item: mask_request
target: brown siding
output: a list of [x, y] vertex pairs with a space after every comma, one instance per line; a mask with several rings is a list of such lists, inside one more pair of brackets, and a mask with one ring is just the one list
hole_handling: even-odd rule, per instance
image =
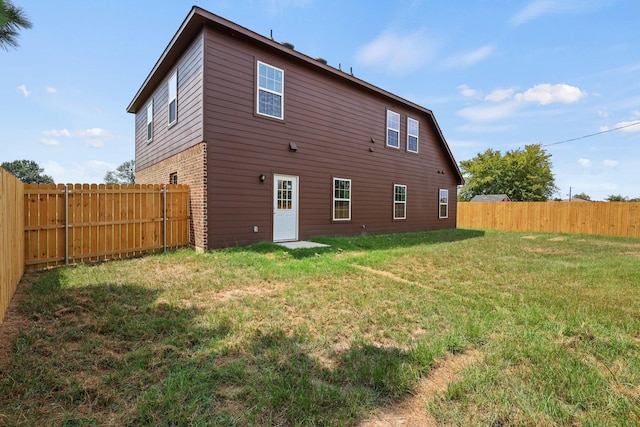
[[199, 250], [207, 250], [207, 206], [206, 193], [207, 173], [206, 142], [196, 145], [136, 173], [136, 183], [169, 183], [169, 175], [177, 172], [178, 184], [187, 184], [189, 188], [189, 215], [191, 219], [189, 233], [190, 244]]
[[[151, 143], [147, 143], [146, 116], [146, 106], [150, 100], [136, 113], [135, 122], [136, 157], [136, 170], [140, 171], [154, 164], [180, 152], [203, 141], [202, 116], [202, 91], [203, 39], [202, 34], [197, 36], [172, 70], [153, 92], [154, 112], [154, 135]], [[168, 78], [177, 68], [178, 92], [178, 118], [176, 123], [169, 128], [168, 123]]]
[[[303, 239], [318, 235], [382, 233], [456, 227], [456, 175], [442, 146], [432, 118], [428, 113], [359, 87], [301, 62], [284, 57], [281, 53], [264, 51], [207, 28], [205, 35], [204, 139], [208, 142], [208, 160], [209, 246], [217, 247], [272, 239], [272, 178], [274, 173], [300, 176], [299, 238]], [[285, 70], [284, 121], [256, 116], [255, 111], [255, 69], [257, 59]], [[334, 223], [331, 219], [333, 176], [352, 179], [352, 220], [347, 223]], [[387, 108], [401, 114], [400, 149], [385, 148]], [[393, 183], [407, 185], [407, 220], [393, 221]], [[420, 121], [420, 142], [418, 154], [406, 152], [406, 116]], [[438, 219], [439, 188], [449, 189], [449, 219]], [[290, 141], [297, 145], [298, 152], [289, 151]], [[268, 179], [262, 184], [257, 177], [264, 172]], [[252, 232], [257, 224], [259, 233]]]

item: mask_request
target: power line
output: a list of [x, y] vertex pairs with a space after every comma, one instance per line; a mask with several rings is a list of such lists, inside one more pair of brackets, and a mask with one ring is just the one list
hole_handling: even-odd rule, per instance
[[640, 121], [637, 121], [630, 124], [625, 125], [610, 129], [595, 133], [582, 136], [575, 138], [570, 139], [552, 143], [546, 144], [541, 145], [541, 147], [545, 147], [550, 146], [562, 144], [574, 141], [591, 137], [618, 130], [626, 128], [633, 126], [640, 125]]

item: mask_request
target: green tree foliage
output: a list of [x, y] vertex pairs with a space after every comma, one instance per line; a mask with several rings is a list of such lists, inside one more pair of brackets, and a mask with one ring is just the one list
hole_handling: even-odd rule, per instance
[[617, 195], [610, 195], [604, 200], [611, 202], [624, 202], [628, 201], [628, 198], [619, 194]]
[[470, 160], [459, 162], [466, 182], [460, 189], [460, 200], [467, 201], [477, 195], [488, 194], [507, 194], [512, 201], [548, 201], [557, 190], [554, 176], [551, 170], [550, 155], [538, 144], [526, 145], [524, 150], [520, 149], [506, 152], [503, 156], [500, 151], [489, 149]]
[[592, 201], [591, 197], [585, 193], [579, 193], [572, 196], [573, 199], [579, 199], [587, 201]]
[[135, 183], [135, 160], [131, 160], [123, 163], [117, 167], [115, 171], [108, 171], [105, 175], [104, 179], [105, 183], [110, 184], [131, 184]]
[[38, 184], [45, 183], [55, 183], [51, 176], [43, 174], [44, 170], [35, 161], [29, 160], [16, 160], [12, 162], [3, 162], [0, 166], [25, 183], [34, 183]]
[[17, 40], [20, 28], [28, 29], [32, 27], [32, 24], [24, 12], [21, 7], [16, 7], [10, 0], [0, 0], [0, 46], [6, 51], [10, 47], [17, 48], [18, 44]]

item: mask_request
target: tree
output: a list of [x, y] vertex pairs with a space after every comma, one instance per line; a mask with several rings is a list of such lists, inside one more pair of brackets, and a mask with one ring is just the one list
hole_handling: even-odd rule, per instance
[[624, 202], [628, 201], [628, 198], [619, 194], [617, 195], [610, 195], [604, 200], [611, 202]]
[[579, 199], [587, 201], [592, 201], [591, 197], [585, 193], [579, 193], [572, 196], [573, 199]]
[[109, 184], [131, 184], [135, 183], [135, 160], [131, 160], [123, 163], [117, 167], [115, 171], [109, 171], [105, 174], [104, 181]]
[[20, 27], [27, 29], [32, 28], [32, 24], [24, 12], [21, 7], [16, 7], [10, 0], [0, 0], [0, 47], [7, 51], [9, 47], [17, 48], [18, 44], [17, 40]]
[[468, 201], [476, 195], [489, 194], [507, 194], [512, 201], [548, 201], [557, 190], [554, 176], [551, 171], [550, 155], [539, 144], [525, 145], [524, 151], [521, 149], [510, 151], [502, 155], [500, 151], [489, 149], [470, 160], [459, 162], [465, 179], [465, 184], [461, 187], [460, 194], [461, 200]]
[[44, 170], [35, 161], [29, 160], [16, 160], [12, 162], [3, 162], [0, 166], [25, 183], [35, 183], [39, 184], [44, 183], [55, 183], [51, 176], [43, 174]]

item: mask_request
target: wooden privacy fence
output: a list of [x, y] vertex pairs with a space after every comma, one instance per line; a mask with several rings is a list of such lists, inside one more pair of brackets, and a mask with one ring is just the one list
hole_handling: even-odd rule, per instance
[[4, 169], [0, 167], [0, 323], [4, 322], [4, 316], [24, 271], [24, 247], [23, 230], [24, 206], [23, 202], [24, 184]]
[[188, 186], [180, 184], [174, 185], [146, 184], [68, 184], [25, 184], [24, 189], [24, 241], [25, 267], [29, 270], [73, 263], [88, 262], [133, 256], [189, 245]]
[[640, 203], [632, 202], [459, 202], [457, 213], [457, 227], [464, 228], [491, 229], [536, 232], [551, 232], [640, 238]]

